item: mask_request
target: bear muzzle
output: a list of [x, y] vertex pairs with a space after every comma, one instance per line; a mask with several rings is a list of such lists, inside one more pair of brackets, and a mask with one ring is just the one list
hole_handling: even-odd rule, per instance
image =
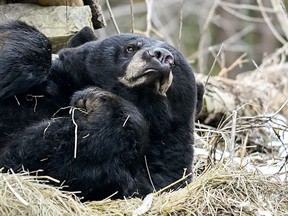
[[148, 48], [139, 50], [133, 57], [127, 67], [123, 77], [119, 78], [119, 81], [128, 87], [150, 86], [155, 89], [156, 93], [166, 97], [166, 93], [170, 86], [173, 80], [172, 69], [174, 65], [174, 58], [170, 51], [166, 49], [157, 47], [158, 48]]

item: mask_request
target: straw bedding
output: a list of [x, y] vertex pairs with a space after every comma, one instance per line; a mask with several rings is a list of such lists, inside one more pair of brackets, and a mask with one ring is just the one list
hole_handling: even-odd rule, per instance
[[[184, 188], [174, 192], [168, 191], [154, 194], [151, 207], [145, 210], [147, 215], [285, 215], [288, 211], [288, 183], [279, 181], [276, 176], [270, 177], [264, 176], [259, 173], [252, 173], [233, 167], [228, 167], [223, 164], [219, 164], [205, 171], [192, 182]], [[47, 177], [31, 177], [26, 173], [16, 174], [12, 173], [8, 174], [5, 173], [0, 175], [0, 215], [133, 215], [137, 215], [136, 209], [142, 204], [142, 200], [135, 198], [127, 198], [123, 200], [112, 200], [108, 199], [101, 201], [96, 201], [83, 203], [73, 194], [45, 184]]]

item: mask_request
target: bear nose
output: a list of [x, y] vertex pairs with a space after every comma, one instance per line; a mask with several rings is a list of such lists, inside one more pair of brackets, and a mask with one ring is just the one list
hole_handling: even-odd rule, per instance
[[157, 59], [163, 64], [167, 64], [171, 66], [175, 65], [174, 64], [174, 58], [171, 52], [166, 49], [162, 48], [153, 48], [155, 49], [150, 49], [148, 52], [150, 56]]

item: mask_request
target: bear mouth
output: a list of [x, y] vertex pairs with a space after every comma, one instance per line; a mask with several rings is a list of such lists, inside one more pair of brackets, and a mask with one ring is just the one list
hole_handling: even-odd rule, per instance
[[138, 75], [131, 78], [131, 79], [135, 81], [136, 80], [143, 77], [148, 76], [152, 76], [156, 78], [159, 77], [163, 77], [163, 76], [157, 69], [149, 68], [150, 69], [145, 69], [143, 73], [138, 74]]
[[161, 95], [166, 97], [166, 93], [168, 90], [171, 84], [173, 79], [172, 70], [161, 70], [154, 68], [148, 68], [141, 71], [137, 71], [139, 72], [133, 75], [135, 76], [128, 77], [130, 76], [125, 76], [119, 79], [121, 83], [122, 83], [128, 87], [132, 88], [134, 87], [138, 87], [145, 86], [154, 88], [155, 92]]
[[146, 69], [143, 74], [140, 74], [137, 78], [138, 80], [138, 78], [146, 76], [148, 80], [150, 78], [153, 82], [153, 80], [160, 82], [160, 85], [164, 85], [167, 79], [169, 79], [169, 76], [171, 72], [170, 70], [168, 71], [160, 71], [156, 69], [152, 68], [148, 68], [150, 69]]

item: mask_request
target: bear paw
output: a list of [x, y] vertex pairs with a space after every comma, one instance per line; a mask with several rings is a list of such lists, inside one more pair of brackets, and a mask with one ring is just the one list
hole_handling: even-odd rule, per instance
[[115, 95], [109, 92], [105, 91], [104, 91], [100, 88], [95, 87], [91, 87], [81, 91], [77, 91], [72, 97], [70, 105], [74, 107], [86, 110], [89, 113], [96, 110], [101, 107], [109, 101], [114, 97], [116, 97]]

